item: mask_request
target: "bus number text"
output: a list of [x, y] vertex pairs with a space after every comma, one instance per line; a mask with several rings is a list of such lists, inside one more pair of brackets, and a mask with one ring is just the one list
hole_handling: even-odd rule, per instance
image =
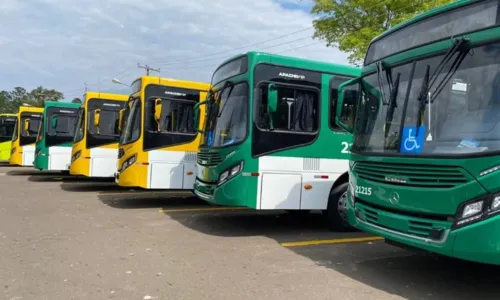
[[360, 194], [365, 195], [371, 195], [372, 193], [372, 189], [371, 187], [357, 186], [356, 185], [355, 193], [356, 195]]
[[352, 145], [352, 143], [342, 142], [341, 144], [343, 148], [342, 147], [341, 153], [345, 154], [349, 154], [350, 152], [350, 148]]

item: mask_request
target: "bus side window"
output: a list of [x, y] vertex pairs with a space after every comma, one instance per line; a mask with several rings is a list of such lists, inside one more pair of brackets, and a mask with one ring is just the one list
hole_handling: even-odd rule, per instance
[[268, 112], [267, 105], [267, 85], [261, 88], [261, 102], [259, 106], [259, 126], [263, 129], [269, 130], [272, 123], [272, 131], [285, 131], [301, 133], [312, 133], [317, 131], [319, 122], [318, 107], [318, 93], [313, 90], [298, 88], [276, 84], [276, 89], [278, 93], [278, 103], [275, 112]]
[[[354, 123], [356, 114], [357, 103], [359, 96], [359, 85], [353, 85], [351, 86], [347, 86], [344, 93], [344, 98], [342, 112], [341, 117], [341, 121], [345, 124], [354, 127]], [[334, 76], [331, 81], [330, 88], [330, 104], [329, 121], [330, 127], [334, 130], [339, 131], [343, 131], [336, 122], [336, 116], [338, 96], [338, 86], [348, 80], [352, 79], [352, 77], [342, 76]]]

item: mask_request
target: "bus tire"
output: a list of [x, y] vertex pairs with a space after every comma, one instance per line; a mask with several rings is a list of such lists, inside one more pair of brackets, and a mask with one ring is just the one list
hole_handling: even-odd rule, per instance
[[352, 231], [355, 229], [348, 224], [346, 207], [348, 182], [346, 182], [331, 190], [328, 200], [327, 209], [323, 211], [323, 215], [325, 223], [329, 230], [333, 231], [342, 232]]

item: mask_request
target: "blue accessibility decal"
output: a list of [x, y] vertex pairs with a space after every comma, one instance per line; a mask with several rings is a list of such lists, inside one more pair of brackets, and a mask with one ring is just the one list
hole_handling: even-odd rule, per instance
[[410, 153], [417, 154], [421, 153], [423, 149], [426, 132], [426, 126], [420, 126], [418, 132], [417, 136], [417, 126], [404, 126], [403, 131], [400, 149], [400, 153]]

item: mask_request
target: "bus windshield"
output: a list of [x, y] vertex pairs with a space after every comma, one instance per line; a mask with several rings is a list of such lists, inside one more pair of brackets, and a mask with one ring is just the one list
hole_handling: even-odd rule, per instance
[[72, 138], [75, 133], [75, 127], [77, 120], [76, 109], [49, 109], [47, 116], [48, 116], [47, 123], [46, 131], [48, 135], [53, 136], [70, 137]]
[[76, 123], [75, 128], [74, 142], [77, 142], [83, 139], [84, 135], [85, 123], [85, 110], [82, 108], [81, 107], [78, 111], [77, 119]]
[[[361, 84], [362, 96], [358, 110], [358, 117], [355, 128], [355, 139], [351, 151], [360, 152], [394, 154], [413, 154], [429, 156], [448, 156], [500, 150], [500, 62], [498, 58], [500, 54], [500, 42], [476, 47], [464, 51], [456, 51], [440, 71], [433, 77], [434, 72], [443, 60], [444, 54], [416, 61], [412, 71], [414, 61], [366, 75], [362, 79]], [[381, 99], [380, 94], [390, 95], [394, 102], [394, 107]], [[399, 77], [397, 91], [394, 90], [395, 83], [390, 80]], [[392, 108], [392, 116], [388, 119], [388, 110]], [[389, 72], [391, 76], [386, 76]]]
[[12, 137], [14, 132], [14, 128], [16, 123], [16, 118], [14, 117], [0, 117], [0, 138], [7, 138], [10, 140]]
[[130, 100], [130, 104], [127, 105], [125, 110], [124, 115], [125, 120], [123, 122], [124, 126], [122, 128], [122, 133], [120, 139], [120, 144], [126, 144], [132, 142], [140, 138], [141, 124], [140, 114], [141, 110], [141, 103], [138, 97]]
[[212, 102], [207, 104], [207, 109], [206, 132], [204, 146], [211, 147], [220, 147], [238, 143], [244, 140], [247, 135], [248, 111], [248, 84], [244, 82], [228, 85], [222, 91], [216, 92], [210, 100]]

